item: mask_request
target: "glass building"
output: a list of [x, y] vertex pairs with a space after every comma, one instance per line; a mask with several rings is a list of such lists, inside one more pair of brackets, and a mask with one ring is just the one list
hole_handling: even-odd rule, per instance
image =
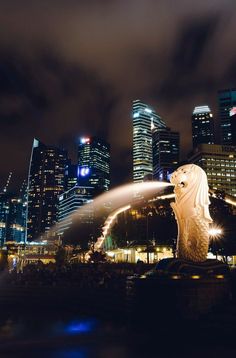
[[27, 224], [27, 241], [34, 241], [38, 239], [56, 223], [58, 218], [58, 197], [64, 192], [65, 184], [65, 169], [67, 161], [67, 154], [65, 151], [55, 147], [47, 146], [35, 139], [34, 138], [30, 163], [28, 181], [28, 201]]
[[17, 242], [25, 242], [26, 234], [26, 211], [27, 205], [26, 196], [27, 190], [26, 182], [24, 182], [21, 188], [19, 196], [14, 195], [9, 192], [8, 187], [12, 174], [11, 172], [8, 178], [7, 183], [3, 190], [0, 194], [0, 245], [2, 246], [6, 242], [12, 241]]
[[5, 241], [6, 241], [7, 233], [7, 224], [9, 212], [9, 201], [7, 196], [5, 193], [1, 193], [0, 196], [0, 244], [2, 247]]
[[236, 146], [217, 145], [213, 145], [203, 144], [196, 148], [195, 147], [194, 153], [189, 160], [190, 163], [193, 163], [198, 165], [204, 169], [207, 175], [209, 187], [213, 189], [223, 191], [227, 194], [231, 195], [236, 196]]
[[231, 117], [230, 113], [233, 107], [236, 107], [236, 89], [226, 89], [224, 90], [220, 90], [218, 93], [219, 115], [220, 122], [221, 138], [221, 144], [229, 144], [229, 145], [233, 144], [232, 139], [232, 134], [231, 121], [230, 117]]
[[172, 132], [169, 127], [164, 129], [155, 129], [153, 132], [153, 178], [157, 180], [169, 180], [169, 176], [176, 168], [179, 162], [179, 143], [180, 137], [178, 132]]
[[14, 197], [13, 195], [5, 193], [1, 193], [0, 196], [0, 245], [3, 246], [5, 242], [13, 241], [18, 242], [25, 242], [25, 233], [26, 229], [25, 222], [25, 216], [26, 208], [25, 203], [23, 199], [19, 197]]
[[72, 188], [78, 184], [78, 165], [75, 164], [71, 164], [71, 160], [68, 160], [68, 162], [66, 166], [65, 175], [65, 191], [67, 191]]
[[209, 107], [205, 105], [206, 106], [198, 106], [194, 108], [192, 116], [192, 133], [193, 147], [195, 148], [197, 145], [202, 144], [215, 144], [214, 129], [213, 115]]
[[80, 186], [88, 186], [94, 188], [94, 196], [108, 190], [110, 186], [110, 146], [107, 142], [102, 139], [95, 137], [84, 137], [80, 139], [78, 150], [78, 182]]
[[232, 140], [231, 138], [232, 142], [232, 145], [235, 146], [236, 146], [236, 107], [233, 107], [230, 112], [230, 122], [231, 126]]
[[141, 182], [148, 178], [153, 176], [153, 161], [152, 138], [152, 131], [155, 129], [165, 129], [166, 125], [159, 115], [150, 107], [144, 103], [139, 100], [135, 100], [133, 103], [133, 110], [132, 114], [133, 122], [133, 182]]
[[[91, 187], [74, 186], [74, 187], [70, 189], [61, 195], [59, 197], [59, 216], [58, 233], [61, 238], [65, 231], [70, 228], [73, 220], [71, 216], [74, 213], [80, 208], [86, 204], [92, 203], [93, 193], [94, 189]], [[79, 212], [77, 218], [82, 224], [93, 224], [93, 206], [89, 205]]]

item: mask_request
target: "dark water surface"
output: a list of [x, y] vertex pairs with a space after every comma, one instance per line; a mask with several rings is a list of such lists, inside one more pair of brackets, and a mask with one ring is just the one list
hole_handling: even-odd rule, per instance
[[197, 323], [178, 323], [152, 321], [151, 316], [145, 323], [138, 320], [139, 311], [135, 320], [125, 317], [104, 319], [86, 316], [73, 312], [66, 312], [38, 311], [37, 307], [30, 312], [21, 312], [20, 307], [13, 310], [5, 309], [1, 311], [0, 324], [0, 357], [36, 357], [81, 358], [94, 357], [109, 358], [148, 357], [168, 358], [175, 357], [193, 358], [200, 357], [223, 357], [227, 355], [236, 356], [235, 342], [236, 338], [234, 327], [227, 327], [217, 323], [206, 322], [201, 325]]

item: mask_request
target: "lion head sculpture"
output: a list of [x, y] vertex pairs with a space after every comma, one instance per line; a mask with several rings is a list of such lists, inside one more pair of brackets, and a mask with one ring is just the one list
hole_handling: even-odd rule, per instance
[[180, 167], [172, 174], [170, 179], [171, 183], [175, 186], [174, 190], [176, 195], [176, 203], [181, 209], [185, 216], [187, 215], [192, 216], [195, 210], [200, 211], [203, 218], [208, 221], [212, 222], [209, 211], [209, 203], [208, 186], [207, 177], [205, 171], [200, 167], [194, 164], [188, 164]]

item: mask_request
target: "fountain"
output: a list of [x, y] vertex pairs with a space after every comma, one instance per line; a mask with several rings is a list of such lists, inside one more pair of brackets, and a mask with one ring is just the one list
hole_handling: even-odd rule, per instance
[[207, 313], [216, 307], [224, 304], [230, 297], [229, 274], [229, 270], [228, 266], [220, 261], [207, 258], [209, 243], [209, 225], [212, 221], [209, 211], [209, 201], [207, 177], [205, 172], [198, 166], [193, 164], [189, 164], [180, 167], [172, 174], [170, 182], [174, 185], [175, 198], [175, 202], [171, 203], [178, 226], [177, 251], [177, 258], [165, 259], [160, 261], [157, 265], [155, 269], [140, 277], [134, 277], [127, 280], [127, 291], [129, 307], [133, 306], [132, 310], [140, 310], [143, 305], [149, 307], [151, 304], [150, 299], [155, 305], [159, 303], [165, 313], [165, 309], [173, 315], [183, 318], [197, 318], [201, 315]]

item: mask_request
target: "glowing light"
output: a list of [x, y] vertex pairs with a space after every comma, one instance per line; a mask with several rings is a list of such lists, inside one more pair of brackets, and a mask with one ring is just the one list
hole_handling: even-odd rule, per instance
[[80, 140], [80, 143], [83, 144], [89, 144], [90, 142], [90, 138], [86, 137], [82, 137]]
[[180, 279], [182, 277], [178, 275], [174, 275], [172, 276], [171, 277], [171, 278], [177, 280], [175, 279]]
[[211, 237], [216, 238], [220, 236], [220, 234], [221, 236], [223, 232], [221, 228], [217, 227], [211, 227], [208, 232], [209, 232], [209, 234]]
[[131, 208], [131, 207], [132, 206], [129, 205], [125, 206], [116, 210], [108, 216], [107, 220], [106, 220], [104, 225], [103, 228], [102, 236], [99, 238], [98, 238], [96, 243], [95, 244], [95, 249], [100, 249], [103, 243], [107, 236], [107, 235], [111, 228], [114, 221], [119, 214]]
[[236, 115], [236, 107], [233, 107], [230, 111], [229, 116], [230, 114], [230, 117], [234, 115]]
[[216, 278], [219, 279], [223, 279], [224, 277], [224, 275], [216, 275]]
[[87, 167], [82, 167], [80, 170], [80, 175], [83, 177], [87, 176], [90, 172], [90, 169]]
[[73, 334], [88, 333], [94, 330], [95, 325], [95, 321], [89, 320], [87, 321], [76, 321], [72, 322], [67, 326], [65, 328], [65, 332], [69, 334]]
[[198, 275], [192, 275], [191, 278], [197, 280], [195, 279], [200, 279], [200, 276]]

